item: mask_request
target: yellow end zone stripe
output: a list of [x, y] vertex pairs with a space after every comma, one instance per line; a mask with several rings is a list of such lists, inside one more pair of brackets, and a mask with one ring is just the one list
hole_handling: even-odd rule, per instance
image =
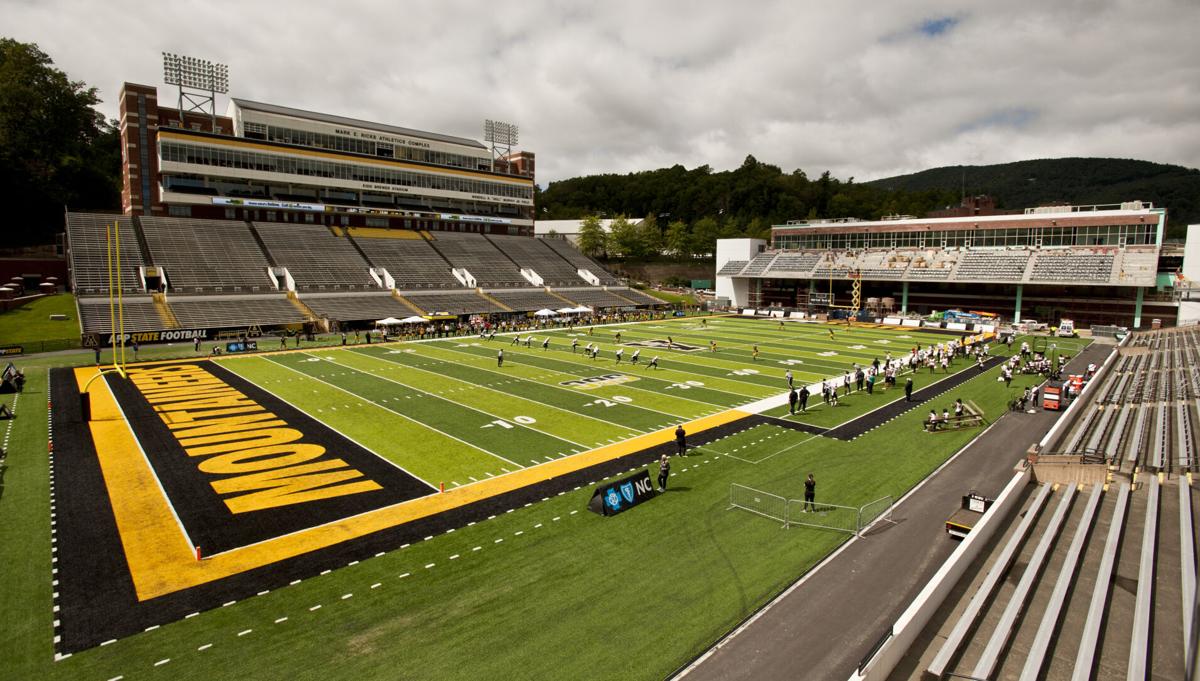
[[[139, 600], [147, 600], [226, 577], [403, 524], [600, 464], [675, 439], [672, 427], [437, 494], [427, 496], [233, 550], [198, 561], [175, 520], [174, 513], [146, 459], [141, 454], [134, 434], [120, 411], [106, 383], [102, 389], [90, 390], [94, 420], [90, 426], [127, 560]], [[689, 433], [697, 433], [741, 419], [749, 415], [734, 408], [686, 423]], [[96, 370], [93, 366], [74, 370], [80, 390]]]

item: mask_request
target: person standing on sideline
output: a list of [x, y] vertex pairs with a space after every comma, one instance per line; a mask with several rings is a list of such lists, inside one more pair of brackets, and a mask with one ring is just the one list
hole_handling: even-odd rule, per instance
[[658, 484], [660, 492], [665, 492], [670, 471], [670, 458], [668, 454], [664, 452], [659, 459], [659, 465]]
[[809, 473], [804, 483], [804, 502], [803, 511], [807, 513], [810, 509], [816, 513], [815, 498], [816, 481], [813, 474]]
[[793, 377], [792, 373], [790, 369], [785, 372], [785, 376], [789, 390], [793, 388]]
[[675, 440], [677, 448], [677, 454], [680, 456], [685, 456], [687, 450], [686, 437], [686, 433], [681, 423], [675, 431]]
[[194, 352], [199, 352], [201, 343], [198, 336], [193, 338], [193, 342]]
[[94, 348], [95, 362], [96, 366], [100, 366], [101, 360], [101, 351], [98, 346]]
[[504, 360], [504, 352], [502, 348], [498, 350], [497, 361], [497, 366], [502, 368]]
[[136, 338], [132, 341], [132, 347], [135, 360], [136, 361], [138, 360], [139, 344]]
[[802, 414], [806, 413], [806, 407], [808, 399], [810, 394], [807, 386], [803, 386], [799, 392], [799, 402], [800, 410]]
[[795, 415], [796, 406], [798, 401], [798, 396], [795, 390], [790, 388], [788, 393], [789, 411], [789, 415]]
[[654, 356], [651, 360], [647, 365], [647, 368], [652, 368], [656, 370], [659, 368], [658, 363], [658, 356]]
[[913, 381], [911, 377], [907, 377], [904, 389], [905, 397], [905, 402], [911, 402], [911, 400], [913, 389]]
[[347, 335], [344, 331], [341, 334], [341, 345], [344, 346], [347, 344]]
[[280, 336], [280, 349], [286, 349], [286, 336]]

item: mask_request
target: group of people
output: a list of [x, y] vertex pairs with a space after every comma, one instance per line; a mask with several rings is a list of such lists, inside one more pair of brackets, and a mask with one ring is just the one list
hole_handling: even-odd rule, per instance
[[925, 425], [926, 429], [932, 432], [947, 427], [951, 422], [951, 416], [956, 421], [960, 421], [965, 414], [965, 406], [961, 398], [958, 398], [952, 407], [944, 407], [940, 417], [935, 409], [931, 409]]

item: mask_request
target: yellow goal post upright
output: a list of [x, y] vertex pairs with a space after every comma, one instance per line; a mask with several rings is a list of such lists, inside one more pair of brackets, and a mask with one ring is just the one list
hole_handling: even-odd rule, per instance
[[106, 226], [106, 257], [108, 284], [108, 293], [110, 313], [110, 327], [112, 331], [112, 365], [108, 368], [97, 365], [98, 371], [86, 382], [81, 392], [82, 411], [85, 421], [90, 420], [90, 403], [88, 392], [93, 381], [105, 374], [115, 373], [124, 378], [126, 375], [124, 319], [123, 312], [123, 287], [121, 283], [120, 240], [119, 223], [115, 220], [111, 226]]
[[833, 304], [834, 297], [833, 282], [833, 269], [831, 268], [829, 272], [829, 298], [830, 302], [827, 307], [848, 310], [847, 325], [849, 326], [855, 317], [856, 318], [861, 308], [861, 270], [856, 269], [848, 270], [846, 276], [852, 281], [851, 290], [851, 305], [837, 305]]

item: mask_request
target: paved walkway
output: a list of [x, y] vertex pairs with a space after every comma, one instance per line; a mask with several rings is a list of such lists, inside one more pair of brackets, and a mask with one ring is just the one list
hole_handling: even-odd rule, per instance
[[[799, 582], [675, 676], [686, 676], [688, 681], [793, 678], [838, 680], [847, 679], [881, 636], [958, 545], [944, 531], [944, 520], [960, 506], [961, 495], [972, 489], [993, 498], [999, 494], [1028, 445], [1039, 440], [1053, 425], [1061, 413], [1040, 411], [1035, 414], [1006, 414], [894, 510], [894, 524], [884, 525], [845, 545], [842, 551]], [[1094, 343], [1068, 364], [1070, 372], [1080, 372], [1090, 362], [1101, 363], [1113, 347]]]

